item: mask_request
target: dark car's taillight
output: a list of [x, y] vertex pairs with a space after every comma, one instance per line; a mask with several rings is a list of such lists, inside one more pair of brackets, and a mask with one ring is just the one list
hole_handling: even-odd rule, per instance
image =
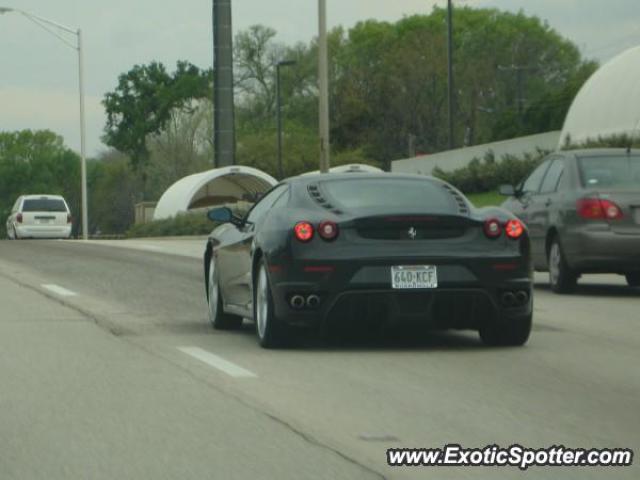
[[484, 224], [484, 233], [488, 238], [495, 239], [501, 236], [502, 232], [502, 227], [500, 221], [494, 218], [490, 219], [487, 219]]
[[585, 198], [577, 201], [576, 207], [579, 216], [586, 219], [595, 220], [618, 220], [623, 218], [623, 213], [619, 206], [609, 200], [603, 199]]
[[320, 237], [327, 241], [331, 241], [335, 240], [338, 236], [339, 231], [338, 226], [335, 222], [329, 221], [324, 221], [319, 225], [318, 230]]
[[16, 220], [18, 223], [22, 223], [23, 221], [23, 217], [22, 213], [18, 213], [16, 216]]
[[500, 237], [504, 231], [507, 237], [514, 240], [519, 239], [525, 233], [525, 228], [523, 223], [516, 219], [510, 220], [503, 224], [500, 220], [493, 218], [485, 220], [483, 229], [486, 236], [491, 239], [496, 239]]
[[298, 241], [306, 243], [312, 240], [314, 234], [314, 230], [312, 224], [308, 222], [304, 221], [296, 224], [294, 228], [294, 235]]
[[524, 233], [525, 229], [523, 223], [516, 219], [508, 221], [505, 225], [505, 232], [508, 238], [516, 240], [519, 239]]

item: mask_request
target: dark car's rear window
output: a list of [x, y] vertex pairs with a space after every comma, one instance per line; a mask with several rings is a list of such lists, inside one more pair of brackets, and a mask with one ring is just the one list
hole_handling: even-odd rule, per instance
[[603, 157], [584, 157], [579, 159], [579, 165], [582, 183], [585, 188], [607, 187], [620, 188], [640, 188], [640, 156], [630, 155], [629, 156]]
[[458, 207], [452, 195], [445, 190], [442, 186], [430, 180], [389, 178], [371, 179], [372, 178], [358, 179], [354, 178], [326, 181], [321, 182], [322, 190], [337, 204], [342, 208], [350, 209], [367, 208], [379, 208], [384, 210], [409, 211], [425, 211], [436, 213], [454, 214]]
[[67, 212], [67, 208], [63, 200], [57, 199], [26, 199], [23, 204], [22, 211], [25, 212]]

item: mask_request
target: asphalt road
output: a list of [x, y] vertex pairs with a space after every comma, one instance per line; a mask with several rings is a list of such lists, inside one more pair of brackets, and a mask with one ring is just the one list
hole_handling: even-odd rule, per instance
[[310, 478], [399, 478], [454, 479], [517, 478], [553, 479], [640, 478], [640, 467], [614, 468], [535, 468], [524, 473], [512, 468], [387, 467], [387, 448], [440, 447], [451, 442], [468, 447], [520, 444], [527, 447], [640, 448], [640, 290], [627, 288], [618, 276], [586, 277], [575, 296], [557, 296], [548, 291], [541, 280], [536, 291], [534, 331], [526, 348], [484, 348], [474, 332], [421, 335], [409, 331], [392, 338], [338, 339], [327, 343], [310, 339], [294, 350], [266, 351], [257, 347], [251, 323], [240, 332], [214, 332], [207, 323], [201, 265], [202, 241], [144, 241], [130, 242], [0, 241], [0, 479], [145, 478], [303, 479]]

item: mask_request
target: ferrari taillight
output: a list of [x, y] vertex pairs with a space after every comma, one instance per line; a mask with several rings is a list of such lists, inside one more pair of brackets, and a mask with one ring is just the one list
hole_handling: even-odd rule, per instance
[[338, 235], [339, 229], [338, 231], [338, 226], [335, 222], [329, 221], [325, 221], [320, 224], [318, 228], [318, 232], [321, 238], [328, 241], [332, 241], [336, 239]]
[[516, 219], [508, 221], [505, 226], [505, 232], [508, 237], [515, 240], [520, 238], [524, 233], [525, 229], [523, 223]]
[[502, 228], [499, 220], [495, 219], [487, 219], [484, 224], [484, 232], [487, 237], [492, 239], [496, 239], [500, 236], [502, 232]]
[[314, 231], [312, 224], [308, 222], [304, 221], [305, 222], [300, 222], [295, 225], [294, 230], [294, 235], [298, 241], [303, 242], [307, 242], [311, 241], [313, 237]]

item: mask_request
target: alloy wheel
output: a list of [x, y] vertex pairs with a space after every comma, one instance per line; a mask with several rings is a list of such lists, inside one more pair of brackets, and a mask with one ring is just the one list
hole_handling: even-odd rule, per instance
[[209, 303], [208, 301], [209, 309], [209, 317], [212, 324], [216, 318], [219, 301], [218, 303], [218, 296], [219, 292], [218, 285], [215, 262], [214, 258], [212, 257], [210, 262], [209, 273]]
[[559, 280], [560, 275], [560, 271], [562, 258], [559, 244], [556, 242], [554, 242], [551, 247], [549, 255], [549, 271], [550, 281], [551, 285], [557, 285]]
[[261, 266], [258, 275], [256, 290], [256, 319], [258, 335], [261, 339], [264, 339], [266, 334], [267, 328], [269, 310], [268, 295], [268, 281], [265, 266]]

